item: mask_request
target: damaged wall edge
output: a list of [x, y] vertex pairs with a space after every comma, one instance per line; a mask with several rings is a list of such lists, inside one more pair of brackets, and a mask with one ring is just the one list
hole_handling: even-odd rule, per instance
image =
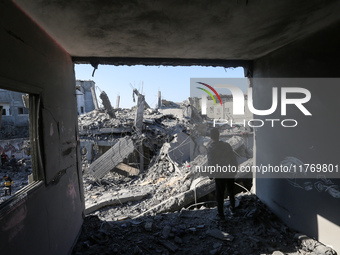
[[[96, 63], [104, 65], [115, 65], [113, 66], [128, 65], [128, 66], [135, 65], [156, 66], [160, 65], [165, 66], [205, 66], [220, 67], [231, 68], [242, 67], [246, 70], [250, 70], [250, 73], [252, 73], [252, 60], [241, 60], [209, 59], [192, 59], [170, 58], [144, 58], [122, 57], [72, 57], [72, 61], [76, 64], [89, 64]], [[245, 70], [245, 74], [249, 72]]]
[[[80, 161], [76, 161], [77, 114], [74, 93], [75, 80], [73, 63], [69, 54], [62, 48], [19, 8], [11, 1], [1, 2], [0, 12], [2, 19], [2, 28], [12, 31], [26, 42], [23, 43], [4, 31], [0, 31], [2, 48], [6, 48], [0, 60], [0, 75], [1, 87], [10, 90], [19, 90], [24, 93], [37, 94], [34, 104], [37, 109], [35, 118], [31, 119], [31, 124], [36, 125], [36, 129], [31, 129], [31, 133], [36, 135], [32, 139], [38, 140], [34, 149], [35, 153], [42, 152], [34, 162], [34, 166], [41, 173], [35, 176], [36, 181], [16, 193], [14, 206], [7, 205], [1, 209], [0, 224], [0, 250], [15, 254], [68, 254], [79, 233], [83, 222], [84, 202], [81, 198], [82, 194], [80, 178], [81, 174]], [[59, 182], [49, 186], [44, 185], [63, 169], [67, 169]], [[55, 124], [53, 118], [60, 125]], [[48, 115], [46, 109], [51, 111]], [[46, 111], [41, 111], [43, 106]], [[59, 224], [62, 218], [63, 224]], [[37, 103], [41, 99], [41, 104]]]

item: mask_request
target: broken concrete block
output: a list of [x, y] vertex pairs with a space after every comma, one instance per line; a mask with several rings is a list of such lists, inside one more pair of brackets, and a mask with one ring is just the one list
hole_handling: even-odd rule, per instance
[[165, 226], [162, 231], [162, 237], [166, 239], [168, 238], [171, 231], [171, 227], [169, 226]]
[[234, 237], [229, 234], [218, 229], [214, 229], [206, 231], [206, 234], [220, 240], [227, 241], [233, 241]]
[[104, 91], [102, 91], [99, 97], [102, 99], [102, 103], [107, 113], [110, 117], [111, 118], [115, 118], [115, 114], [110, 101], [107, 95]]
[[153, 222], [146, 222], [144, 226], [145, 230], [150, 232], [151, 230], [152, 232]]
[[215, 190], [215, 182], [212, 180], [207, 179], [207, 180], [198, 184], [195, 191], [193, 190], [189, 190], [183, 193], [181, 193], [175, 196], [173, 196], [166, 200], [154, 206], [148, 210], [139, 215], [140, 216], [150, 215], [159, 213], [168, 212], [172, 212], [180, 209], [195, 201], [195, 196], [197, 199], [206, 195]]
[[182, 244], [183, 242], [181, 238], [177, 236], [176, 235], [174, 239], [175, 243]]
[[173, 252], [176, 252], [178, 250], [178, 246], [171, 242], [172, 241], [164, 240], [159, 240], [159, 241], [162, 245], [168, 249]]
[[280, 251], [275, 251], [271, 254], [274, 255], [283, 255], [285, 254]]
[[[140, 95], [141, 95], [137, 89], [135, 89], [134, 88], [133, 93], [137, 95], [138, 98]], [[144, 99], [144, 108], [145, 106], [144, 110], [145, 109], [151, 108], [150, 107]]]
[[187, 161], [189, 162], [190, 160], [190, 148], [193, 147], [193, 142], [190, 136], [182, 132], [178, 132], [175, 136], [172, 142], [170, 143], [170, 147], [168, 151], [168, 154], [171, 160], [176, 163], [181, 164]]
[[123, 163], [119, 163], [113, 171], [125, 176], [135, 176], [139, 175], [139, 169], [135, 168]]
[[135, 126], [137, 130], [142, 131], [143, 119], [144, 107], [145, 101], [145, 97], [143, 95], [139, 94], [138, 96], [137, 107], [135, 116], [134, 125]]
[[119, 204], [122, 204], [131, 201], [137, 201], [142, 199], [151, 193], [147, 189], [140, 192], [133, 193], [131, 192], [120, 195], [113, 196], [109, 193], [104, 194], [100, 199], [91, 204], [85, 204], [85, 214], [89, 214], [94, 212], [99, 209], [107, 206], [111, 206]]
[[112, 170], [120, 163], [132, 153], [133, 153], [134, 149], [135, 149], [133, 141], [129, 138], [122, 138], [118, 140], [118, 142], [100, 157], [89, 166], [88, 173], [91, 175], [96, 179], [102, 178], [105, 174]]

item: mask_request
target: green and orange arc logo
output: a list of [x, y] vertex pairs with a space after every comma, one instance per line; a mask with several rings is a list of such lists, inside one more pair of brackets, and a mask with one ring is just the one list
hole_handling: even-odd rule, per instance
[[[220, 97], [216, 91], [213, 87], [205, 83], [200, 82], [196, 82], [207, 87], [211, 90], [212, 90], [219, 100], [219, 101], [222, 106], [222, 102]], [[206, 89], [205, 88], [197, 87], [197, 88], [206, 92], [213, 100], [216, 106], [216, 104], [217, 104], [215, 99], [212, 93]]]

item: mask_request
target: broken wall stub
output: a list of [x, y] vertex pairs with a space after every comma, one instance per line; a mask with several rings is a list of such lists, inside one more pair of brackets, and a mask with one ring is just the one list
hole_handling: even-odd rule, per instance
[[107, 95], [103, 90], [100, 95], [101, 100], [102, 98], [102, 103], [106, 111], [110, 117], [111, 118], [115, 118], [115, 115], [114, 110], [109, 99]]
[[137, 130], [142, 131], [143, 120], [143, 116], [144, 110], [145, 99], [144, 95], [139, 94], [138, 96], [137, 107], [134, 123], [135, 126]]
[[[33, 120], [37, 120], [37, 114], [31, 114], [35, 117], [30, 121], [32, 133], [39, 133], [38, 137], [34, 134], [31, 145], [36, 155], [40, 154], [43, 159], [43, 163], [38, 156], [34, 159], [33, 169], [38, 177], [35, 181], [11, 197], [0, 209], [0, 249], [1, 253], [22, 254], [69, 254], [82, 226], [84, 209], [85, 205], [82, 186], [82, 176], [78, 146], [76, 98], [74, 94], [74, 64], [69, 54], [24, 12], [12, 1], [1, 2], [0, 14], [3, 31], [15, 31], [15, 36], [10, 33], [2, 33], [0, 43], [2, 48], [6, 48], [0, 59], [0, 76], [7, 81], [1, 83], [1, 89], [24, 91], [32, 96], [30, 106], [40, 110], [39, 125]], [[45, 118], [47, 110], [51, 118]], [[56, 135], [60, 139], [53, 139]], [[37, 140], [42, 141], [39, 145]]]
[[193, 142], [190, 136], [182, 132], [180, 132], [175, 135], [175, 137], [172, 142], [171, 140], [169, 151], [168, 149], [168, 154], [171, 160], [176, 163], [181, 164], [187, 161], [188, 163], [190, 160], [190, 149], [193, 145]]
[[113, 169], [133, 152], [135, 148], [133, 141], [129, 138], [120, 138], [116, 144], [90, 165], [88, 172], [91, 175], [96, 179], [100, 179], [101, 178], [106, 174]]

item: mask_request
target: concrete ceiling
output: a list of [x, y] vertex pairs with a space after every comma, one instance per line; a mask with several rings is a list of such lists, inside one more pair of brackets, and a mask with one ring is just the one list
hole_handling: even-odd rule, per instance
[[78, 60], [86, 59], [90, 57], [111, 58], [157, 58], [180, 59], [235, 60], [254, 60], [292, 42], [326, 27], [340, 20], [340, 1], [308, 0], [287, 0], [283, 1], [263, 0], [222, 0], [218, 1], [204, 0], [173, 0], [169, 1], [113, 0], [12, 0], [30, 16], [73, 57]]

